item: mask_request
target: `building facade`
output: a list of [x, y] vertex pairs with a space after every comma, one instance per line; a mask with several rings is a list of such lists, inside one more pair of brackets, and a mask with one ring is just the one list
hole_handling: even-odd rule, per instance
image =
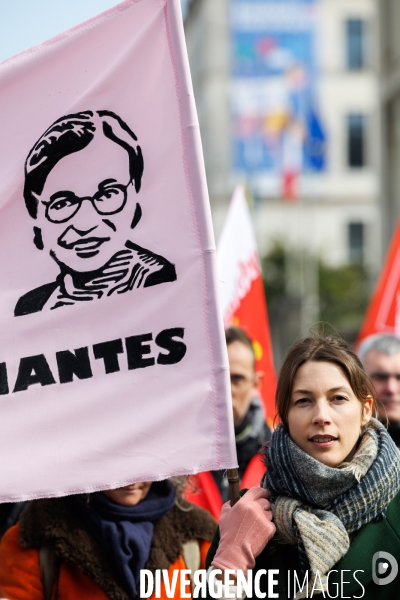
[[380, 0], [379, 5], [380, 39], [380, 57], [381, 61], [380, 68], [381, 76], [380, 115], [382, 126], [382, 150], [381, 173], [382, 203], [382, 231], [384, 248], [388, 244], [400, 214], [400, 2], [396, 0]]
[[[383, 254], [400, 207], [400, 174], [394, 154], [390, 177], [391, 187], [381, 204], [381, 175], [388, 166], [381, 158], [381, 133], [382, 115], [379, 82], [379, 35], [378, 0], [306, 0], [316, 7], [315, 43], [316, 81], [315, 92], [319, 115], [325, 134], [325, 169], [318, 173], [302, 175], [298, 183], [298, 199], [284, 200], [278, 182], [263, 187], [261, 178], [235, 168], [234, 121], [235, 94], [246, 92], [233, 79], [232, 5], [240, 3], [247, 4], [250, 11], [255, 7], [262, 15], [266, 5], [274, 2], [281, 11], [301, 0], [190, 0], [186, 17], [185, 31], [204, 153], [214, 227], [217, 242], [235, 184], [245, 183], [252, 212], [260, 256], [265, 256], [278, 242], [285, 252], [283, 267], [285, 292], [280, 301], [269, 302], [270, 321], [276, 365], [280, 364], [286, 349], [299, 335], [303, 335], [326, 314], [326, 299], [321, 301], [319, 277], [319, 260], [334, 268], [351, 264], [364, 265], [369, 276], [369, 284], [364, 283], [358, 292], [357, 307], [335, 321], [335, 317], [324, 317], [350, 341], [356, 338], [365, 304], [381, 267]], [[400, 156], [400, 117], [397, 128], [388, 126], [399, 160]], [[387, 110], [400, 112], [400, 74], [399, 70], [397, 98]], [[398, 0], [393, 0], [391, 22], [400, 23], [400, 15], [393, 16], [394, 5], [398, 6]], [[400, 43], [396, 37], [398, 51], [391, 50], [393, 56], [400, 56]], [[251, 50], [244, 44], [244, 56]], [[269, 102], [269, 97], [264, 95], [262, 102]], [[258, 15], [252, 18], [256, 28]]]
[[300, 196], [296, 201], [286, 202], [275, 192], [259, 190], [248, 174], [235, 172], [232, 153], [232, 49], [230, 25], [231, 0], [191, 0], [185, 24], [187, 44], [202, 138], [215, 232], [218, 237], [235, 183], [246, 183], [253, 200], [254, 219], [260, 254], [266, 254], [276, 239], [293, 248], [305, 247], [332, 265], [360, 262], [368, 266], [372, 273], [378, 273], [381, 261], [381, 230], [379, 200], [380, 144], [379, 93], [377, 50], [378, 39], [377, 0], [319, 0], [316, 32], [318, 80], [317, 91], [319, 111], [326, 135], [326, 169], [323, 173], [301, 177]]

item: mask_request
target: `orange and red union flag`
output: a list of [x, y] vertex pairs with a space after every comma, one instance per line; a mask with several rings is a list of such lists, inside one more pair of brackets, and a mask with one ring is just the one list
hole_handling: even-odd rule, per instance
[[357, 340], [357, 344], [361, 342], [365, 337], [375, 333], [385, 332], [400, 336], [400, 221], [398, 222], [385, 262], [372, 297], [362, 326]]
[[267, 422], [271, 427], [275, 414], [275, 397], [276, 379], [267, 311], [260, 264], [251, 217], [246, 200], [243, 186], [238, 186], [234, 192], [217, 248], [217, 256], [218, 274], [220, 282], [220, 296], [225, 326], [234, 325], [242, 327], [253, 340], [257, 361], [257, 369], [264, 372], [261, 393], [266, 412]]

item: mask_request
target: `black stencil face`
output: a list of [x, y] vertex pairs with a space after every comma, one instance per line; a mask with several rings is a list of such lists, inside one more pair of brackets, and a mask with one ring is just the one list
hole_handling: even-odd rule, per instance
[[44, 248], [55, 260], [73, 271], [82, 272], [96, 271], [109, 261], [115, 253], [121, 249], [121, 238], [129, 239], [130, 229], [136, 206], [137, 194], [129, 178], [129, 165], [128, 156], [125, 150], [100, 134], [82, 151], [67, 156], [59, 161], [47, 178], [42, 193], [38, 198], [37, 226], [41, 229]]
[[60, 118], [41, 137], [30, 152], [26, 161], [24, 196], [28, 212], [34, 220], [34, 242], [36, 247], [49, 255], [59, 266], [60, 274], [56, 281], [31, 291], [20, 298], [15, 309], [15, 316], [38, 312], [45, 307], [52, 309], [85, 301], [91, 301], [114, 293], [120, 294], [138, 287], [146, 287], [177, 279], [174, 265], [164, 258], [138, 246], [131, 240], [133, 228], [139, 226], [142, 213], [139, 194], [141, 188], [144, 163], [141, 148], [134, 133], [122, 119], [109, 111], [87, 112]]

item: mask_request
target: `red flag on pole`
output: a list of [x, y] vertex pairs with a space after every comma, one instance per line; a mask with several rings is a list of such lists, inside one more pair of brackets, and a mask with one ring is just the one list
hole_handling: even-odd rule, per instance
[[276, 411], [275, 404], [276, 375], [274, 366], [269, 324], [260, 263], [251, 217], [246, 200], [243, 186], [238, 186], [233, 195], [217, 248], [218, 275], [220, 282], [220, 292], [225, 326], [234, 325], [242, 327], [253, 341], [257, 361], [256, 368], [264, 373], [261, 389], [261, 394], [265, 408], [268, 425], [272, 426]]
[[294, 123], [286, 127], [282, 140], [282, 196], [285, 201], [296, 201], [299, 197], [300, 176], [303, 168], [303, 128], [298, 124]]
[[392, 239], [382, 271], [373, 294], [356, 343], [357, 346], [363, 339], [372, 334], [384, 332], [400, 336], [400, 221], [399, 221]]

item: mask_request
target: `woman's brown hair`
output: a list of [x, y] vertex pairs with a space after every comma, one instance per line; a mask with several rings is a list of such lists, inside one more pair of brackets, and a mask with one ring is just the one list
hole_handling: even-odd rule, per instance
[[366, 373], [360, 360], [351, 350], [346, 341], [332, 335], [324, 336], [316, 334], [294, 343], [289, 349], [280, 370], [276, 393], [276, 402], [278, 415], [284, 427], [288, 430], [288, 423], [287, 418], [290, 406], [291, 396], [295, 377], [298, 370], [303, 364], [310, 361], [334, 363], [342, 369], [356, 397], [364, 404], [369, 396], [373, 398], [373, 415], [376, 416], [376, 399], [373, 384]]

